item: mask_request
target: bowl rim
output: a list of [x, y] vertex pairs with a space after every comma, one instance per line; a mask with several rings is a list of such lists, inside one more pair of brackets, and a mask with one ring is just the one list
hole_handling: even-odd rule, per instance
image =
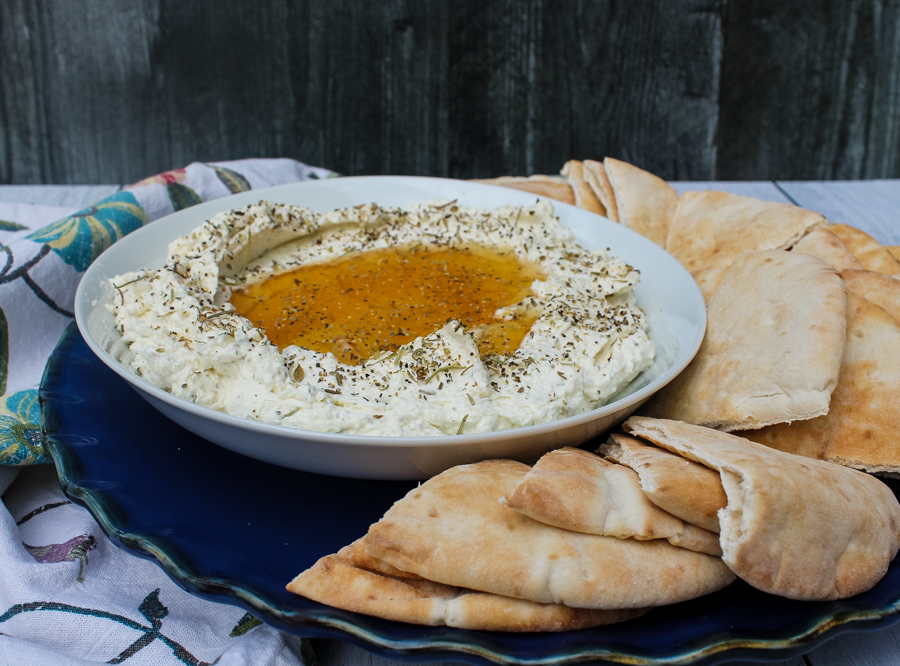
[[[250, 420], [193, 403], [175, 396], [127, 369], [98, 344], [88, 326], [89, 315], [100, 306], [85, 296], [91, 281], [97, 281], [101, 264], [95, 260], [83, 274], [76, 289], [74, 313], [78, 328], [90, 348], [101, 360], [134, 388], [175, 408], [222, 425], [274, 436], [287, 437], [340, 446], [368, 446], [406, 448], [449, 445], [460, 446], [502, 441], [506, 439], [527, 436], [539, 436], [576, 427], [638, 404], [669, 383], [693, 360], [705, 336], [706, 322], [706, 309], [702, 294], [691, 276], [674, 257], [668, 255], [688, 279], [688, 290], [693, 292], [690, 297], [704, 305], [698, 308], [697, 335], [690, 346], [661, 375], [633, 393], [586, 412], [544, 423], [488, 432], [456, 435], [407, 436], [354, 435], [308, 430]], [[436, 182], [444, 184], [463, 183], [468, 187], [499, 189], [494, 185], [447, 178], [381, 175], [377, 176], [357, 176], [301, 181], [248, 191], [207, 201], [159, 218], [132, 232], [107, 248], [124, 247], [134, 243], [158, 224], [174, 225], [183, 218], [202, 217], [206, 219], [217, 213], [264, 200], [278, 203], [277, 194], [296, 188], [313, 187], [323, 183], [350, 187], [366, 181], [410, 181], [425, 184]], [[575, 211], [579, 214], [593, 215], [612, 224], [618, 224], [606, 218], [572, 205], [546, 197], [502, 187], [513, 203], [525, 195], [531, 204], [535, 199], [552, 203], [556, 216], [562, 211]], [[662, 247], [622, 225], [621, 230], [633, 236], [635, 241], [665, 252]], [[242, 203], [230, 204], [237, 199]]]

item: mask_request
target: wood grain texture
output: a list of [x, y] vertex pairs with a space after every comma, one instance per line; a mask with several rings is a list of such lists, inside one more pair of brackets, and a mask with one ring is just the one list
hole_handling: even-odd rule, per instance
[[822, 213], [830, 222], [848, 224], [859, 228], [873, 236], [884, 245], [900, 245], [900, 180], [872, 180], [867, 181], [797, 182], [779, 182], [778, 186], [798, 205]]
[[557, 173], [567, 159], [618, 157], [669, 178], [711, 178], [714, 172], [721, 14], [725, 3], [712, 1], [622, 3], [586, 1], [557, 3], [547, 0], [464, 1], [455, 3], [450, 26], [450, 175], [456, 177], [487, 177], [505, 174]]
[[828, 0], [823, 2], [744, 0], [729, 3], [724, 54], [717, 178], [738, 180], [750, 178], [819, 180], [828, 179], [887, 178], [900, 176], [900, 3], [896, 0]]
[[189, 163], [257, 156], [291, 157], [349, 174], [387, 173], [471, 177], [558, 171], [569, 157], [617, 156], [671, 178], [710, 178], [714, 175], [721, 30], [724, 0], [653, 1], [640, 6], [606, 1], [499, 0], [415, 3], [402, 0], [368, 3], [357, 0], [194, 1], [166, 0], [11, 0], [0, 4], [0, 115], [0, 183], [63, 183], [132, 182], [150, 174]]

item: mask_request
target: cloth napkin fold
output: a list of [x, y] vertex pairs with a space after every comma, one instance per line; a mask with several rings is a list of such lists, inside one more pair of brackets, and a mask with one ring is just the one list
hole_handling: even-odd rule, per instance
[[110, 245], [132, 231], [170, 213], [201, 202], [244, 191], [298, 181], [336, 176], [333, 172], [287, 159], [255, 159], [230, 162], [193, 164], [140, 181], [87, 208], [56, 219], [61, 210], [50, 206], [0, 206], [0, 296], [0, 495], [0, 663], [78, 666], [99, 662], [137, 665], [194, 664], [294, 666], [311, 663], [307, 642], [272, 629], [238, 607], [201, 600], [179, 589], [158, 566], [120, 550], [108, 540], [88, 512], [62, 495], [54, 469], [41, 446], [38, 389], [45, 364], [66, 326], [71, 322], [76, 285], [89, 264]]

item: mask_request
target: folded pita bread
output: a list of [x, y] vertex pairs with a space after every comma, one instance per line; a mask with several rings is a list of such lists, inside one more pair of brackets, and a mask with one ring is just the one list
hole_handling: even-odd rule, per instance
[[687, 535], [684, 522], [658, 507], [643, 493], [638, 475], [632, 470], [580, 449], [566, 447], [545, 454], [528, 472], [510, 496], [501, 498], [502, 504], [538, 521], [572, 531], [626, 539], [666, 539], [673, 544], [717, 556], [721, 553], [716, 535], [692, 526]]
[[628, 436], [613, 433], [608, 442], [598, 449], [598, 453], [633, 470], [638, 474], [642, 490], [653, 503], [686, 522], [717, 534], [720, 530], [717, 513], [726, 506], [727, 501], [719, 473], [705, 466]]
[[541, 196], [545, 196], [568, 204], [575, 205], [575, 196], [570, 185], [560, 180], [543, 175], [535, 175], [528, 177], [521, 177], [505, 176], [492, 179], [473, 179], [473, 182], [502, 186], [532, 193]]
[[900, 246], [884, 246], [891, 254], [894, 258], [900, 261]]
[[814, 458], [827, 460], [870, 472], [900, 472], [900, 372], [900, 324], [881, 307], [851, 292], [848, 297], [847, 341], [844, 351], [837, 386], [832, 396], [828, 414], [809, 421], [776, 425], [757, 431], [749, 431], [741, 435], [776, 449]]
[[900, 279], [877, 272], [865, 270], [848, 270], [841, 272], [848, 291], [856, 294], [885, 309], [895, 320], [900, 321]]
[[848, 248], [857, 258], [865, 269], [890, 275], [900, 273], [900, 262], [883, 246], [874, 238], [865, 232], [849, 225], [841, 224], [833, 224], [829, 228]]
[[619, 222], [619, 216], [614, 192], [603, 163], [592, 160], [583, 160], [583, 170], [584, 178], [604, 207], [606, 211], [606, 217], [616, 222]]
[[762, 591], [802, 600], [824, 600], [845, 598], [872, 588], [884, 575], [900, 544], [900, 507], [892, 491], [877, 479], [851, 469], [782, 452], [719, 431], [674, 421], [632, 417], [622, 425], [626, 431], [719, 471], [728, 500], [727, 507], [719, 513], [724, 562], [741, 578]]
[[771, 424], [810, 419], [826, 413], [838, 379], [846, 331], [846, 292], [840, 275], [822, 260], [799, 252], [771, 251], [742, 254], [735, 260], [708, 307], [707, 333], [695, 358], [677, 378], [654, 395], [640, 410], [641, 415], [678, 420], [728, 431], [758, 428]]
[[561, 172], [566, 178], [574, 193], [576, 205], [591, 212], [606, 216], [606, 209], [596, 195], [585, 179], [583, 167], [583, 163], [577, 160], [571, 160], [564, 165]]
[[579, 608], [642, 608], [678, 602], [720, 589], [729, 583], [733, 576], [719, 558], [677, 547], [661, 539], [642, 541], [578, 533], [543, 524], [498, 503], [499, 496], [510, 496], [529, 470], [528, 466], [512, 461], [494, 460], [452, 468], [424, 483], [395, 504], [366, 534], [367, 550], [373, 556], [395, 567], [446, 584], [544, 603], [558, 603]]
[[861, 269], [862, 266], [859, 261], [836, 235], [827, 227], [819, 227], [810, 232], [795, 245], [792, 250], [806, 253], [818, 257], [839, 271], [846, 269]]
[[677, 192], [662, 179], [653, 174], [627, 163], [607, 157], [604, 161], [605, 171], [614, 192], [619, 221], [623, 225], [646, 237], [662, 247], [666, 247], [669, 228], [677, 207], [679, 198]]
[[753, 251], [786, 249], [793, 246], [810, 231], [828, 223], [822, 215], [793, 205], [769, 202], [718, 191], [685, 192], [680, 198], [667, 238], [666, 249], [678, 259], [694, 277], [708, 302], [716, 291], [725, 271], [739, 254]]
[[585, 628], [627, 620], [645, 613], [647, 609], [611, 610], [576, 609], [556, 604], [542, 604], [463, 589], [421, 579], [397, 578], [361, 567], [338, 554], [324, 557], [288, 584], [287, 589], [293, 593], [339, 608], [391, 620], [433, 626], [443, 625], [465, 629], [518, 632], [537, 631], [564, 631]]

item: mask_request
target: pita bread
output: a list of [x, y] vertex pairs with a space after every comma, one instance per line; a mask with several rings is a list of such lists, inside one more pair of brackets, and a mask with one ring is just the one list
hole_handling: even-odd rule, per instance
[[714, 533], [720, 532], [717, 513], [726, 506], [727, 500], [718, 472], [702, 465], [625, 435], [613, 434], [608, 442], [600, 447], [598, 452], [608, 458], [635, 471], [639, 476], [642, 490], [657, 506], [689, 523]]
[[900, 507], [892, 491], [878, 479], [848, 468], [784, 453], [723, 432], [679, 422], [633, 417], [623, 424], [626, 431], [719, 471], [728, 500], [727, 507], [719, 513], [724, 561], [739, 577], [762, 591], [800, 600], [828, 600], [848, 597], [872, 588], [884, 575], [900, 544]]
[[510, 496], [501, 498], [502, 504], [538, 521], [572, 531], [626, 539], [668, 539], [672, 544], [717, 556], [721, 554], [716, 537], [704, 538], [699, 528], [692, 528], [686, 536], [684, 522], [653, 504], [642, 491], [638, 475], [627, 467], [609, 462], [589, 452], [568, 447], [546, 453], [525, 476]]
[[819, 227], [810, 232], [795, 245], [792, 250], [806, 253], [818, 257], [839, 271], [846, 269], [861, 269], [862, 266], [859, 261], [836, 235], [827, 227]]
[[805, 253], [774, 251], [748, 253], [737, 257], [708, 307], [707, 333], [695, 358], [677, 378], [658, 392], [640, 409], [642, 415], [683, 421], [727, 431], [757, 428], [772, 424], [813, 418], [828, 412], [830, 397], [837, 384], [846, 332], [846, 292], [840, 275], [823, 261]]
[[645, 613], [646, 609], [622, 610], [575, 609], [555, 604], [542, 604], [463, 589], [421, 579], [401, 579], [368, 570], [344, 559], [339, 554], [324, 557], [288, 584], [287, 589], [293, 593], [339, 608], [391, 620], [431, 626], [443, 625], [465, 629], [518, 632], [535, 631], [564, 631], [585, 628], [627, 620]]
[[851, 292], [848, 297], [847, 343], [844, 350], [840, 374], [828, 414], [809, 421], [771, 426], [762, 430], [742, 434], [748, 438], [780, 450], [834, 462], [870, 472], [900, 472], [900, 395], [897, 388], [900, 384], [900, 324], [881, 307]]
[[575, 196], [570, 185], [565, 182], [543, 175], [535, 175], [528, 177], [519, 177], [505, 176], [492, 179], [474, 179], [473, 182], [496, 185], [529, 192], [539, 196], [545, 196], [575, 206]]
[[874, 238], [865, 232], [849, 225], [841, 224], [833, 224], [829, 228], [848, 248], [859, 261], [864, 269], [891, 275], [900, 273], [900, 262], [883, 246]]
[[844, 270], [842, 274], [848, 291], [864, 298], [881, 307], [896, 320], [900, 322], [900, 279], [877, 272], [864, 270]]
[[591, 212], [601, 215], [606, 215], [606, 209], [598, 198], [585, 179], [582, 161], [571, 160], [564, 165], [561, 172], [566, 178], [574, 193], [576, 205]]
[[679, 198], [677, 192], [662, 179], [631, 164], [607, 157], [604, 161], [605, 171], [614, 191], [619, 220], [621, 224], [646, 237], [662, 247], [666, 247], [669, 228], [677, 207]]
[[791, 205], [769, 202], [718, 191], [686, 192], [681, 196], [669, 230], [666, 249], [680, 261], [694, 277], [708, 302], [728, 268], [738, 255], [746, 252], [766, 250], [783, 250], [793, 246], [812, 229], [826, 225], [828, 221], [820, 214]]
[[528, 465], [506, 460], [494, 460], [452, 468], [427, 481], [396, 503], [366, 534], [369, 554], [393, 566], [446, 584], [544, 603], [557, 603], [580, 608], [643, 608], [682, 601], [720, 589], [729, 583], [733, 576], [718, 558], [674, 546], [661, 539], [642, 541], [578, 533], [543, 524], [498, 503], [499, 496], [510, 496], [529, 470]]
[[583, 170], [584, 178], [604, 207], [606, 211], [606, 217], [611, 220], [619, 223], [619, 216], [614, 192], [603, 163], [592, 160], [583, 160]]
[[900, 261], [900, 246], [884, 246], [891, 254], [894, 258]]

